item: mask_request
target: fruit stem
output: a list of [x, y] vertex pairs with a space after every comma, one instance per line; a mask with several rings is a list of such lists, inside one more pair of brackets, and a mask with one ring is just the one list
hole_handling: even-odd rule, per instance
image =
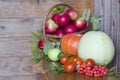
[[91, 21], [93, 26], [93, 30], [98, 31], [100, 29], [100, 25], [101, 17], [99, 15], [99, 17], [94, 15], [91, 17]]

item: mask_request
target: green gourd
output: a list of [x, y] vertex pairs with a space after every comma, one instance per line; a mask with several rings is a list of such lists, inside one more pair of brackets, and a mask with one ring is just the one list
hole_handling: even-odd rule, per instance
[[113, 59], [115, 54], [115, 48], [113, 42], [109, 36], [105, 33], [101, 31], [88, 31], [90, 32], [85, 33], [81, 39], [78, 45], [78, 56], [82, 58], [84, 60], [88, 58], [92, 58], [97, 64], [106, 65], [110, 63]]

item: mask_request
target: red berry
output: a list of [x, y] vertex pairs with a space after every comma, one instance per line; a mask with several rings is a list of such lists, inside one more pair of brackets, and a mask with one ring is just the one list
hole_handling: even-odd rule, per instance
[[106, 76], [108, 71], [107, 68], [106, 68], [103, 66], [98, 66], [96, 65], [93, 67], [90, 65], [83, 63], [78, 69], [78, 73], [80, 74], [84, 74], [88, 76], [94, 76], [98, 77], [102, 76]]
[[98, 77], [107, 75], [107, 69], [105, 67], [101, 66], [94, 66], [93, 70], [94, 76]]

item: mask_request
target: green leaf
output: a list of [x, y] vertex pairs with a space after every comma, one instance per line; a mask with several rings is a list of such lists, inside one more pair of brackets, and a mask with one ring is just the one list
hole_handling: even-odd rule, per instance
[[34, 40], [30, 40], [27, 42], [34, 45], [39, 43], [37, 42], [39, 41]]
[[33, 37], [39, 40], [40, 38], [40, 34], [38, 34], [34, 32], [31, 33]]
[[35, 53], [38, 49], [38, 45], [36, 44], [34, 44], [32, 48], [32, 52]]
[[108, 76], [112, 76], [116, 74], [115, 73], [114, 71], [116, 67], [115, 66], [111, 67], [108, 71]]
[[51, 62], [49, 65], [49, 66], [52, 71], [63, 72], [64, 72], [64, 65], [59, 64], [61, 63], [55, 62]]
[[58, 56], [60, 58], [63, 54], [61, 51]]
[[31, 62], [33, 62], [37, 64], [38, 63], [39, 63], [41, 59], [37, 58], [32, 58], [28, 61]]
[[85, 9], [82, 15], [82, 18], [85, 19], [86, 19], [87, 10]]
[[38, 39], [38, 40], [31, 40], [27, 41], [31, 44], [32, 44], [32, 48], [33, 58], [30, 59], [30, 63], [31, 62], [39, 63], [41, 60], [48, 59], [48, 56], [45, 55], [43, 50], [39, 49], [38, 45], [38, 41], [39, 39], [40, 40], [40, 36], [39, 33], [41, 32], [37, 31], [37, 33], [32, 32], [32, 36], [37, 39]]
[[90, 18], [90, 7], [87, 11], [85, 19], [88, 21]]
[[109, 71], [108, 76], [112, 76], [115, 75], [115, 72], [110, 72]]
[[114, 70], [115, 70], [116, 67], [114, 66], [110, 68], [109, 71], [110, 72]]
[[45, 43], [45, 44], [43, 49], [45, 50], [43, 50], [46, 55], [47, 55], [49, 47], [50, 48], [51, 47], [49, 42]]
[[50, 62], [50, 64], [49, 65], [51, 70], [54, 71], [56, 70], [57, 64], [54, 62]]
[[56, 42], [55, 46], [56, 44], [56, 48], [60, 48], [60, 42]]
[[38, 63], [42, 60], [47, 60], [48, 58], [48, 56], [45, 56], [42, 50], [38, 49], [34, 52], [36, 53], [33, 53], [33, 58], [31, 58], [30, 62], [33, 62]]
[[51, 12], [53, 14], [57, 13], [61, 13], [64, 12], [65, 8], [65, 6], [58, 6], [54, 8], [53, 9]]

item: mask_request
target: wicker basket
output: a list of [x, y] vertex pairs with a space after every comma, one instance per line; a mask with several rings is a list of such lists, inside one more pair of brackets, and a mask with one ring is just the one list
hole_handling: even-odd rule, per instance
[[[60, 37], [54, 34], [46, 34], [45, 31], [45, 24], [47, 19], [51, 17], [51, 12], [55, 7], [60, 6], [65, 6], [65, 9], [71, 8], [74, 9], [74, 8], [67, 4], [61, 3], [59, 4], [57, 4], [50, 8], [48, 12], [45, 17], [43, 25], [42, 34], [42, 38], [45, 42], [48, 41], [54, 42], [61, 41], [59, 40], [63, 37]], [[92, 25], [90, 21], [88, 21], [88, 25], [86, 29], [81, 31], [77, 32], [79, 34], [83, 34], [88, 31], [92, 29]], [[79, 15], [80, 15], [80, 14], [79, 13]]]

